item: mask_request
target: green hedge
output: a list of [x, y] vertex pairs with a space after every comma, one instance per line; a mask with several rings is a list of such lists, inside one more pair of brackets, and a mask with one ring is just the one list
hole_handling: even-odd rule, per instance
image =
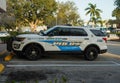
[[9, 32], [10, 36], [14, 36], [19, 35], [19, 32]]
[[0, 37], [1, 43], [6, 43], [7, 41], [10, 37], [10, 36], [6, 37]]
[[10, 36], [4, 37], [0, 37], [0, 39], [2, 43], [6, 43], [9, 38], [11, 37], [15, 37], [16, 35], [25, 34], [30, 34], [32, 32], [9, 32]]
[[116, 35], [120, 37], [120, 33], [116, 33]]
[[10, 37], [11, 37], [15, 36], [19, 34], [18, 32], [9, 32], [10, 36], [4, 37], [0, 37], [1, 43], [6, 43]]
[[116, 33], [116, 34], [119, 38], [120, 41], [120, 33]]

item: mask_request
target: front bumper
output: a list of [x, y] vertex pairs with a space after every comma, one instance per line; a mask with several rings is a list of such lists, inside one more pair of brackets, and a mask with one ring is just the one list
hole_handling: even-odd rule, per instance
[[103, 49], [105, 50], [100, 50], [100, 54], [108, 52], [107, 51], [107, 49]]
[[7, 43], [7, 51], [11, 52], [12, 50], [13, 52], [12, 44], [15, 39], [15, 37], [10, 37], [6, 43]]

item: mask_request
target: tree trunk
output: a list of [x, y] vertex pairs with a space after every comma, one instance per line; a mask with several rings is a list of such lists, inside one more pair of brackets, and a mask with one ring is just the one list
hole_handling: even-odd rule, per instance
[[43, 24], [43, 21], [38, 20], [38, 19], [34, 21], [30, 22], [26, 19], [24, 20], [27, 21], [29, 24], [32, 32], [35, 32], [38, 24]]
[[36, 30], [36, 26], [38, 26], [34, 23], [33, 22], [29, 23], [32, 33], [33, 32]]

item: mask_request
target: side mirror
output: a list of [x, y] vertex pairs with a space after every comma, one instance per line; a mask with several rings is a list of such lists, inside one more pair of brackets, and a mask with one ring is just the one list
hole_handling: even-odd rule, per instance
[[39, 32], [43, 35], [45, 35], [44, 31], [42, 30]]
[[54, 33], [50, 33], [50, 34], [47, 35], [49, 36], [54, 36]]

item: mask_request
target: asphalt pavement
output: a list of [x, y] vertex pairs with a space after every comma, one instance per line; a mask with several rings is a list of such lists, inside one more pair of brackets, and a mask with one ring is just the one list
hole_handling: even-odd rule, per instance
[[112, 41], [108, 41], [107, 44], [108, 48], [108, 52], [113, 54], [120, 55], [120, 42]]
[[[98, 57], [95, 61], [88, 61], [84, 60], [83, 56], [80, 56], [75, 54], [65, 55], [67, 54], [61, 55], [63, 54], [58, 55], [48, 54], [41, 59], [40, 59], [37, 61], [29, 61], [23, 58], [21, 59], [16, 57], [16, 56], [10, 61], [6, 62], [2, 62], [5, 66], [6, 67], [4, 71], [0, 74], [0, 83], [10, 83], [14, 81], [18, 83], [24, 82], [29, 83], [55, 83], [56, 80], [57, 82], [58, 83], [120, 83], [120, 76], [119, 78], [120, 72], [120, 64], [119, 47], [119, 42], [114, 42], [108, 41], [108, 52], [110, 53], [106, 53], [99, 56]], [[6, 46], [7, 45], [4, 44], [0, 45], [0, 49], [1, 53], [5, 50], [6, 50]], [[119, 55], [115, 55], [117, 52], [118, 54]], [[115, 52], [115, 54], [113, 53]]]
[[[59, 81], [56, 83], [120, 83], [119, 74], [120, 76], [120, 64], [113, 61], [37, 61], [24, 61], [26, 62], [21, 61], [13, 62], [15, 61], [11, 61], [5, 66], [7, 67], [3, 74], [0, 77], [0, 83], [10, 82], [11, 83], [13, 80], [18, 83], [22, 82], [31, 83], [36, 83], [37, 80], [37, 83], [55, 83], [55, 80]], [[65, 81], [67, 82], [62, 82]], [[53, 82], [50, 82], [51, 81]]]

